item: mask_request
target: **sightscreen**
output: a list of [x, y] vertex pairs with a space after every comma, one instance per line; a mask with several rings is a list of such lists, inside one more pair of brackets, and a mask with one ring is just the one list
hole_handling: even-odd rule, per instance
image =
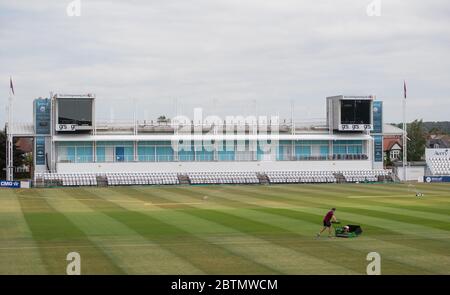
[[371, 124], [371, 100], [341, 100], [341, 124]]
[[58, 99], [58, 124], [72, 124], [82, 126], [92, 126], [92, 99], [83, 99], [70, 98], [66, 99]]

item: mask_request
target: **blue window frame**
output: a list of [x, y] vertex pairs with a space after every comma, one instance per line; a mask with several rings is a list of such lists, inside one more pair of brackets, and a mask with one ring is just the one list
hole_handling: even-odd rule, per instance
[[125, 159], [125, 148], [121, 146], [117, 146], [116, 148], [115, 146], [115, 160], [118, 162], [123, 162]]

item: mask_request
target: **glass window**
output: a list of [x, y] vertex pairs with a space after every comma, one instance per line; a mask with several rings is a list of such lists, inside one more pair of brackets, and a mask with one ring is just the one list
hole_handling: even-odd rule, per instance
[[392, 159], [399, 159], [400, 155], [400, 150], [393, 150], [389, 153], [391, 154], [390, 157]]
[[105, 162], [106, 160], [105, 147], [98, 147], [97, 145], [96, 150], [96, 158], [97, 162]]

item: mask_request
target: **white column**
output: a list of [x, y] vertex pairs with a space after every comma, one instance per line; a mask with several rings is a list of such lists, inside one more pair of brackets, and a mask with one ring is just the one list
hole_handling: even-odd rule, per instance
[[96, 141], [93, 141], [93, 158], [92, 156], [93, 162], [97, 162], [96, 155]]

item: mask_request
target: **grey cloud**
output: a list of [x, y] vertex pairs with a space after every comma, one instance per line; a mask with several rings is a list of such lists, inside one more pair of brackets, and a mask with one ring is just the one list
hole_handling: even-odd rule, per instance
[[14, 75], [17, 95], [16, 119], [27, 121], [30, 116], [32, 99], [39, 96], [47, 96], [49, 91], [66, 92], [95, 92], [98, 97], [100, 117], [108, 117], [112, 106], [116, 117], [131, 118], [130, 100], [135, 97], [139, 105], [139, 116], [155, 117], [159, 114], [174, 114], [173, 100], [177, 97], [183, 111], [190, 113], [193, 107], [204, 106], [209, 113], [216, 112], [221, 116], [255, 112], [255, 100], [260, 113], [271, 114], [279, 112], [284, 117], [290, 117], [290, 101], [295, 100], [297, 119], [321, 118], [325, 116], [325, 96], [337, 94], [375, 94], [385, 101], [385, 121], [399, 121], [403, 78], [408, 81], [408, 118], [448, 120], [450, 64], [447, 57], [450, 46], [450, 3], [441, 0], [421, 1], [382, 0], [382, 16], [368, 18], [365, 7], [372, 1], [353, 0], [333, 1], [262, 0], [122, 1], [82, 1], [82, 16], [69, 18], [65, 13], [65, 7], [71, 1], [0, 1], [0, 79], [5, 82], [0, 84], [0, 104], [6, 105], [9, 75]]

